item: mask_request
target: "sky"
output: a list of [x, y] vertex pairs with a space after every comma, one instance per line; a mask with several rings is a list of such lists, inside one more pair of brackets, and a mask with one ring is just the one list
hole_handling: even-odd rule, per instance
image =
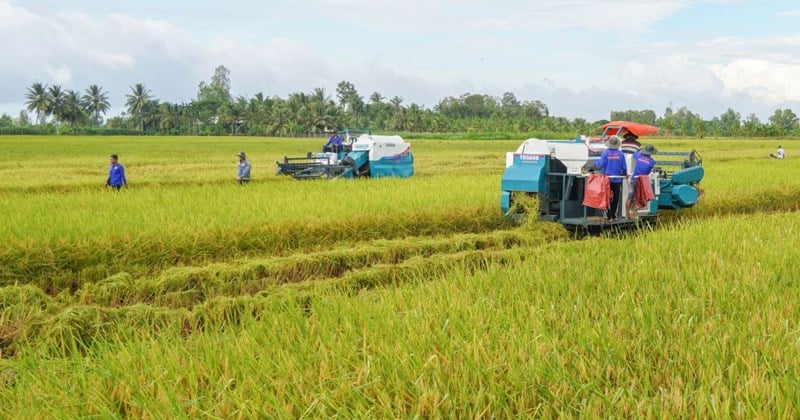
[[776, 108], [791, 108], [800, 113], [800, 2], [777, 0], [337, 0], [193, 0], [103, 0], [0, 0], [0, 112], [15, 116], [24, 108], [26, 88], [35, 82], [61, 85], [66, 89], [83, 90], [96, 83], [110, 93], [112, 116], [124, 110], [125, 95], [134, 83], [144, 83], [161, 101], [188, 102], [196, 96], [199, 81], [209, 80], [218, 64], [231, 70], [232, 94], [249, 96], [259, 92], [284, 97], [289, 93], [323, 87], [333, 96], [338, 81], [349, 80], [366, 99], [375, 90], [388, 98], [396, 95], [411, 103], [432, 107], [442, 98], [471, 92], [499, 96], [510, 90], [521, 100], [543, 100], [553, 115], [594, 120], [609, 118], [610, 110], [653, 109], [661, 116], [667, 106], [685, 106], [709, 119], [731, 107], [745, 116], [753, 112], [765, 120]]

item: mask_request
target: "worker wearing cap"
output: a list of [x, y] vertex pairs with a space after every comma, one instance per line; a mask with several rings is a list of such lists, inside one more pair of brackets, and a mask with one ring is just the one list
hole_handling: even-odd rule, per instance
[[118, 161], [118, 154], [112, 154], [109, 158], [110, 167], [109, 168], [109, 175], [106, 182], [106, 187], [110, 187], [115, 190], [119, 190], [123, 187], [127, 187], [127, 182], [124, 167]]
[[607, 148], [602, 154], [600, 158], [595, 162], [595, 166], [603, 171], [604, 174], [609, 177], [612, 194], [610, 206], [606, 213], [606, 218], [609, 220], [617, 219], [621, 200], [623, 177], [627, 176], [627, 167], [624, 154], [619, 150], [620, 144], [620, 139], [616, 136], [611, 136], [606, 143]]
[[343, 140], [335, 130], [330, 137], [327, 143], [324, 145], [323, 150], [325, 152], [337, 152], [341, 150], [343, 144]]
[[641, 151], [633, 155], [634, 167], [633, 173], [631, 177], [630, 188], [627, 202], [628, 214], [629, 218], [636, 210], [636, 193], [638, 178], [644, 176], [649, 177], [655, 165], [655, 160], [650, 156], [657, 153], [657, 149], [652, 145], [648, 143]]
[[620, 149], [625, 153], [634, 153], [639, 152], [642, 146], [640, 142], [638, 142], [638, 136], [630, 132], [626, 132], [623, 137], [623, 141], [621, 143]]
[[239, 163], [238, 165], [237, 182], [241, 185], [248, 183], [250, 181], [251, 175], [250, 176], [251, 164], [247, 159], [244, 151], [238, 153]]

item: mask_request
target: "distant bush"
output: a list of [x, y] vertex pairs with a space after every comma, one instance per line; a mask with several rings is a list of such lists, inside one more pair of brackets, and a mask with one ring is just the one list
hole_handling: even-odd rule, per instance
[[[81, 127], [61, 126], [58, 134], [63, 135], [106, 136], [121, 136], [142, 135], [140, 131], [128, 129], [112, 128], [93, 126]], [[56, 135], [56, 127], [50, 124], [45, 125], [18, 127], [0, 127], [0, 135]]]
[[467, 132], [445, 133], [406, 132], [394, 133], [387, 132], [382, 134], [397, 134], [401, 136], [405, 139], [430, 139], [453, 140], [521, 140], [531, 138], [564, 140], [576, 138], [577, 133], [554, 132], [544, 131], [534, 131], [532, 132]]

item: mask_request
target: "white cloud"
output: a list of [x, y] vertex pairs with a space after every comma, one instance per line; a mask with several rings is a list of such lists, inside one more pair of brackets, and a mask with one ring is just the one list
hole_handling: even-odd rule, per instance
[[733, 61], [727, 64], [712, 66], [712, 70], [722, 82], [726, 92], [744, 94], [770, 104], [778, 104], [800, 101], [800, 64], [776, 63], [761, 59], [743, 59]]
[[[678, 44], [668, 33], [656, 44], [641, 32], [694, 3], [728, 2], [724, 0], [604, 0], [509, 0], [490, 2], [479, 0], [403, 0], [301, 0], [264, 6], [276, 20], [244, 38], [238, 20], [226, 27], [227, 18], [209, 35], [166, 20], [115, 13], [96, 15], [20, 7], [0, 1], [0, 55], [15, 59], [0, 61], [0, 104], [21, 103], [25, 90], [32, 82], [59, 83], [68, 89], [83, 89], [94, 82], [109, 90], [117, 113], [131, 84], [143, 82], [162, 100], [184, 102], [195, 96], [198, 82], [208, 79], [217, 65], [224, 64], [231, 70], [234, 93], [278, 95], [323, 86], [332, 94], [338, 80], [351, 80], [364, 97], [375, 91], [432, 107], [443, 96], [457, 96], [468, 91], [497, 95], [513, 90], [520, 99], [540, 99], [547, 102], [554, 114], [595, 119], [607, 117], [609, 109], [648, 108], [660, 110], [672, 100], [710, 116], [730, 106], [742, 106], [741, 111], [764, 110], [800, 101], [800, 56], [800, 36], [777, 36], [749, 38], [717, 37]], [[288, 18], [302, 14], [316, 25], [309, 27]], [[283, 20], [293, 23], [282, 28], [274, 22]], [[15, 115], [20, 107], [0, 109]]]
[[72, 79], [72, 75], [70, 69], [65, 65], [60, 65], [55, 67], [50, 65], [45, 66], [45, 71], [52, 83], [59, 84], [66, 84], [70, 83]]
[[553, 29], [576, 28], [606, 31], [640, 31], [696, 1], [686, 0], [609, 0], [605, 1], [585, 0], [509, 0], [489, 2], [482, 0], [440, 1], [420, 0], [297, 0], [310, 10], [321, 9], [329, 16], [333, 15], [345, 18], [349, 16], [365, 25], [395, 29], [402, 28], [425, 32], [434, 32], [446, 29], [494, 29], [536, 32]]
[[788, 10], [782, 11], [777, 13], [776, 16], [781, 17], [796, 17], [800, 16], [800, 9], [791, 9], [793, 10]]
[[769, 110], [781, 106], [797, 105], [800, 100], [800, 59], [795, 53], [800, 47], [800, 37], [773, 36], [748, 39], [728, 37], [705, 40], [688, 45], [663, 45], [658, 48], [659, 54], [649, 57], [643, 53], [637, 54], [640, 58], [629, 60], [622, 67], [623, 82], [630, 90], [650, 95], [659, 95], [669, 98], [679, 98], [696, 109], [714, 109], [707, 105], [712, 102], [723, 104], [718, 106], [727, 107], [724, 102], [742, 104], [751, 109]]

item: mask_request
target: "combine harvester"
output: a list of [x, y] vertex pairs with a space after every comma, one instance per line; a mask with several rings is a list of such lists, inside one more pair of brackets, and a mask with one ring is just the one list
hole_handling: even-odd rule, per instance
[[[575, 139], [566, 141], [529, 139], [523, 142], [516, 151], [507, 153], [506, 166], [501, 183], [501, 209], [512, 220], [519, 221], [532, 211], [515, 205], [521, 196], [537, 197], [539, 206], [538, 217], [542, 220], [555, 221], [576, 232], [595, 232], [610, 228], [618, 229], [638, 226], [642, 223], [655, 224], [660, 209], [678, 210], [694, 206], [698, 201], [700, 194], [698, 186], [704, 175], [701, 158], [694, 150], [687, 152], [659, 152], [653, 155], [656, 166], [649, 178], [655, 197], [649, 205], [637, 210], [633, 218], [622, 218], [609, 221], [604, 218], [603, 211], [583, 205], [586, 180], [595, 170], [595, 162], [606, 148], [606, 142], [610, 137], [629, 132], [640, 137], [654, 133], [659, 129], [649, 125], [619, 121], [614, 121], [602, 126], [603, 132], [600, 137], [579, 136]], [[626, 178], [623, 182], [621, 215], [627, 215], [626, 200], [630, 186]], [[632, 153], [625, 152], [624, 143], [622, 149], [627, 160], [628, 176], [633, 170]]]
[[304, 157], [284, 157], [283, 162], [277, 162], [277, 175], [289, 175], [297, 179], [328, 179], [370, 177], [374, 178], [385, 177], [396, 177], [403, 178], [410, 177], [414, 174], [413, 158], [410, 145], [399, 136], [372, 135], [369, 130], [359, 130], [348, 129], [337, 132], [345, 140], [339, 151], [315, 153], [310, 152]]

